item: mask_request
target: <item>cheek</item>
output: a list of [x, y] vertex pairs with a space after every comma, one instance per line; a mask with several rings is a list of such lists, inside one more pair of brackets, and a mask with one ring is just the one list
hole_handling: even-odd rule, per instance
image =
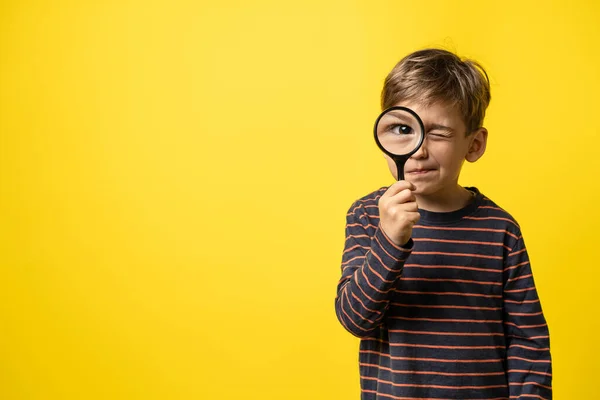
[[448, 157], [452, 150], [448, 143], [440, 142], [431, 143], [428, 147], [429, 155], [430, 159], [431, 158], [441, 167], [446, 167], [448, 162]]
[[454, 170], [460, 167], [463, 163], [465, 157], [464, 150], [448, 143], [437, 143], [435, 147], [436, 148], [432, 148], [431, 155], [441, 167], [445, 169]]
[[385, 155], [384, 156], [388, 165], [388, 167], [394, 178], [397, 180], [398, 177], [396, 165], [395, 163], [389, 156]]

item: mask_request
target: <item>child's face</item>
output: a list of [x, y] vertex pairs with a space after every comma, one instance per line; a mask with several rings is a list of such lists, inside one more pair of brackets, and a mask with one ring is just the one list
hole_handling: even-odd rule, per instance
[[[429, 106], [423, 106], [413, 102], [403, 102], [396, 105], [411, 108], [421, 117], [425, 128], [425, 137], [421, 148], [407, 160], [405, 167], [405, 180], [409, 181], [416, 186], [415, 195], [428, 195], [443, 194], [456, 188], [459, 176], [463, 163], [466, 159], [473, 162], [483, 155], [488, 132], [483, 128], [467, 136], [465, 124], [458, 110], [454, 107], [448, 107], [442, 102]], [[396, 166], [392, 160], [386, 156], [390, 170], [397, 179]]]

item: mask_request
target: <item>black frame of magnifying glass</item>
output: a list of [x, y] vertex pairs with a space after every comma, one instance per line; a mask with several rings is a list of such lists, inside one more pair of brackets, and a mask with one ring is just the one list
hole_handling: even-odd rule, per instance
[[[398, 180], [404, 180], [404, 167], [407, 160], [420, 149], [425, 137], [425, 130], [423, 122], [416, 112], [406, 107], [398, 106], [393, 106], [381, 112], [375, 122], [374, 129], [374, 136], [377, 146], [395, 162], [397, 168]], [[377, 129], [378, 124], [382, 117], [388, 112], [394, 110], [398, 110], [407, 112], [413, 116], [418, 122], [423, 133], [416, 147], [410, 153], [403, 155], [397, 155], [389, 152], [382, 146], [378, 138]]]

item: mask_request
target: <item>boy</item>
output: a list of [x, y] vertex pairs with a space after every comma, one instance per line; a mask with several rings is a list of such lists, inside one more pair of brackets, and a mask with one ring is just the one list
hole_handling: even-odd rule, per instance
[[[458, 179], [464, 160], [475, 162], [485, 153], [488, 132], [482, 125], [490, 97], [489, 82], [484, 70], [476, 63], [444, 50], [426, 49], [410, 54], [399, 62], [386, 78], [382, 94], [382, 107], [403, 106], [413, 109], [425, 123], [425, 137], [422, 147], [405, 163], [405, 179], [378, 190], [356, 201], [347, 214], [346, 239], [342, 262], [342, 272], [335, 303], [337, 317], [346, 330], [361, 338], [359, 364], [362, 399], [551, 399], [551, 363], [548, 329], [536, 291], [526, 249], [519, 226], [511, 216], [475, 188], [458, 186]], [[388, 165], [394, 177], [398, 176], [394, 162], [388, 158]]]

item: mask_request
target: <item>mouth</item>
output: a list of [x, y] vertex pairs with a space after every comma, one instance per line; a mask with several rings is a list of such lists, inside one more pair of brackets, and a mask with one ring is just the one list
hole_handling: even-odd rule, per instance
[[433, 169], [414, 169], [404, 172], [407, 174], [419, 175], [423, 175], [428, 173], [434, 171]]

